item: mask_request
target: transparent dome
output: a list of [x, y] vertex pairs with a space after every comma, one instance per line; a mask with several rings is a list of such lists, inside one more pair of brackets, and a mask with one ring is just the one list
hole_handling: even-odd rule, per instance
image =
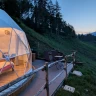
[[18, 78], [19, 77], [23, 76], [23, 75], [28, 73], [28, 72], [32, 71], [32, 55], [29, 44], [28, 43], [26, 36], [24, 32], [11, 18], [5, 11], [1, 10], [0, 11], [0, 87]]

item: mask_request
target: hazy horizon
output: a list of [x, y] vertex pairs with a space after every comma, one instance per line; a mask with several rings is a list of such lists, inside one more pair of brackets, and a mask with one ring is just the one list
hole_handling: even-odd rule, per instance
[[[65, 21], [67, 21], [67, 23], [72, 24], [75, 29], [76, 33], [81, 33], [79, 34], [83, 33], [83, 34], [87, 33], [94, 32], [96, 31], [96, 26], [95, 28], [96, 22], [96, 0], [57, 0], [58, 1], [61, 8], [61, 12]], [[53, 1], [54, 4], [56, 0], [51, 0]]]

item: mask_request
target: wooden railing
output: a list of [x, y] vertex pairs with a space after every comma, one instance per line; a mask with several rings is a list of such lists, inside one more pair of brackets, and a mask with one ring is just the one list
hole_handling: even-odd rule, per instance
[[[48, 62], [46, 62], [44, 66], [42, 66], [37, 69], [36, 69], [29, 73], [21, 77], [20, 77], [13, 81], [7, 84], [2, 87], [0, 87], [0, 92], [4, 91], [5, 90], [15, 84], [26, 78], [30, 77], [35, 73], [41, 70], [44, 71], [45, 71], [46, 75], [45, 80], [46, 78], [46, 81], [42, 87], [40, 89], [34, 96], [38, 96], [45, 88], [46, 90], [46, 96], [49, 96], [49, 85], [53, 83], [55, 79], [56, 80], [64, 71], [65, 69], [66, 74], [66, 80], [68, 76], [67, 75], [68, 75], [67, 72], [67, 60], [70, 56], [71, 57], [73, 58], [72, 62], [73, 66], [74, 69], [75, 62], [75, 58], [76, 52], [71, 53], [73, 54], [67, 55], [65, 56], [64, 59], [53, 62], [48, 64]], [[63, 61], [64, 62], [63, 66], [64, 64], [64, 67], [62, 71], [50, 81], [49, 80], [48, 75], [49, 77], [48, 70], [48, 69], [54, 65], [59, 62], [60, 62]]]

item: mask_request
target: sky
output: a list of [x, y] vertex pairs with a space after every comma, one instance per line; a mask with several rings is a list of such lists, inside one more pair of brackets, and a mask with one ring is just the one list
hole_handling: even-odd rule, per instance
[[[96, 31], [96, 0], [57, 0], [59, 2], [60, 8], [61, 6], [61, 11], [63, 18], [66, 22], [70, 24], [74, 27], [77, 34], [79, 33], [79, 34], [83, 33], [83, 34], [92, 32]], [[56, 1], [56, 0], [51, 0], [53, 1], [54, 4]]]

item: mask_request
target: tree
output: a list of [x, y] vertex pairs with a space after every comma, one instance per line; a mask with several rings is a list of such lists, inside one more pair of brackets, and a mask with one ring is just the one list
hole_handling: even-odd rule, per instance
[[[62, 22], [62, 17], [60, 12], [60, 7], [58, 1], [56, 0], [56, 5], [55, 5], [55, 22], [56, 22], [56, 34], [59, 35], [60, 29], [59, 27], [61, 26], [61, 22]], [[59, 25], [60, 25], [60, 26]]]
[[18, 12], [18, 4], [17, 0], [2, 0], [2, 7], [1, 8], [6, 11], [9, 15], [14, 16], [12, 15], [17, 16]]
[[29, 0], [2, 0], [2, 2], [0, 4], [1, 4], [1, 8], [6, 11], [9, 15], [17, 17], [22, 18], [22, 15], [28, 12], [29, 12], [29, 11], [32, 7], [33, 9], [32, 4]]
[[52, 0], [33, 0], [34, 2], [34, 8], [32, 16], [30, 21], [32, 26], [34, 26], [31, 28], [35, 27], [33, 28], [41, 34], [46, 33], [52, 34], [50, 33], [55, 33], [57, 35], [62, 35], [63, 33], [63, 36], [67, 36], [69, 38], [75, 38], [76, 34], [75, 33], [74, 27], [69, 24], [65, 23], [67, 22], [62, 19], [62, 14], [60, 12], [60, 7], [58, 2], [56, 0], [56, 2], [55, 6], [52, 2]]
[[48, 23], [48, 27], [50, 32], [53, 33], [54, 31], [52, 30], [56, 27], [54, 27], [55, 22], [53, 21], [55, 21], [54, 17], [55, 13], [55, 7], [52, 2], [52, 0], [49, 0], [48, 3], [47, 7], [49, 15], [47, 16], [49, 16], [48, 19], [49, 17]]
[[18, 4], [18, 8], [19, 10], [18, 11], [20, 12], [18, 12], [20, 16], [19, 16], [21, 19], [24, 14], [26, 15], [27, 13], [29, 15], [30, 12], [32, 12], [33, 6], [30, 0], [17, 0]]

